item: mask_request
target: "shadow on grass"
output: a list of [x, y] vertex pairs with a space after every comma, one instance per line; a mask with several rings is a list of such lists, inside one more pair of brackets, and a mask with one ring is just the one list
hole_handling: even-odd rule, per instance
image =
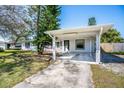
[[124, 63], [124, 58], [117, 56], [116, 55], [105, 52], [102, 48], [101, 51], [101, 61], [104, 63]]
[[50, 58], [50, 57], [48, 54], [47, 56], [43, 55], [39, 55], [30, 53], [31, 54], [27, 53], [23, 53], [15, 52], [15, 53], [8, 55], [4, 56], [0, 56], [0, 87], [4, 87], [3, 88], [7, 87], [11, 87], [22, 81], [26, 78], [33, 74], [38, 72], [38, 71], [42, 70], [47, 67], [53, 62], [47, 60], [51, 59]]
[[[12, 55], [2, 57], [2, 59], [0, 63], [0, 73], [14, 71], [12, 70], [16, 67], [21, 67], [19, 66], [26, 68], [28, 68], [28, 64], [32, 63], [33, 60], [31, 56], [25, 55], [21, 55], [17, 53], [13, 53], [15, 54], [10, 54]], [[5, 61], [10, 59], [14, 59], [12, 60], [14, 61], [8, 62]]]
[[[50, 62], [51, 59], [49, 55], [31, 55], [23, 54], [15, 52], [16, 53], [10, 54], [12, 55], [4, 56], [0, 57], [2, 60], [0, 60], [0, 73], [9, 72], [13, 71], [15, 67], [21, 67], [26, 70], [30, 70], [31, 66], [30, 68], [30, 63], [31, 65], [33, 61], [33, 63], [36, 62], [46, 62], [49, 66]], [[10, 60], [11, 59], [13, 60]]]

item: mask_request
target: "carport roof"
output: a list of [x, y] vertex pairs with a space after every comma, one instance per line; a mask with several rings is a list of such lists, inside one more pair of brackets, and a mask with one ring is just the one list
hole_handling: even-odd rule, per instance
[[54, 35], [70, 34], [78, 33], [89, 32], [100, 31], [101, 28], [103, 28], [102, 34], [103, 33], [107, 31], [113, 27], [113, 24], [102, 24], [102, 25], [88, 26], [77, 28], [64, 29], [54, 30], [44, 32], [47, 34]]

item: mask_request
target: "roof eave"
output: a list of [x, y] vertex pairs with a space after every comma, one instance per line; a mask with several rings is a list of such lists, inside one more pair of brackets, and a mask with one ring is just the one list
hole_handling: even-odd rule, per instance
[[[111, 29], [113, 27], [113, 24], [103, 24], [104, 25], [86, 26], [86, 27], [80, 27], [80, 28], [60, 29], [60, 30], [51, 30], [51, 31], [47, 31], [45, 32], [46, 34], [50, 34], [51, 35], [57, 34], [59, 32], [59, 33], [65, 33], [65, 32], [67, 33], [71, 31], [73, 32], [74, 30], [82, 30], [83, 29], [83, 30], [89, 29], [90, 30], [91, 29], [93, 31], [94, 30], [95, 31], [95, 28], [97, 30], [101, 29], [101, 26], [104, 29], [103, 33], [107, 31], [105, 31], [105, 27], [108, 30], [108, 28]], [[86, 32], [86, 31], [83, 31]], [[109, 27], [107, 28], [107, 27]], [[89, 31], [90, 32], [90, 31]]]

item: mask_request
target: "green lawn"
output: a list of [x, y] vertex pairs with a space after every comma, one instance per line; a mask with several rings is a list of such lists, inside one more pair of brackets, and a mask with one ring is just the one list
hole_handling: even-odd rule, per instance
[[27, 51], [17, 50], [5, 50], [4, 52], [0, 52], [0, 56], [6, 56], [10, 55], [14, 53], [18, 53], [27, 54], [31, 54], [32, 52], [31, 51]]
[[94, 84], [96, 88], [124, 88], [124, 76], [120, 76], [116, 74], [115, 74], [111, 71], [109, 71], [105, 69], [100, 68], [99, 65], [91, 65], [92, 73], [93, 71], [93, 76], [92, 76]]
[[0, 52], [0, 56], [7, 56], [12, 54], [12, 53]]
[[110, 52], [108, 53], [113, 54], [124, 55], [124, 51], [119, 51], [121, 52]]
[[[44, 58], [43, 56], [41, 57], [36, 56], [38, 55], [33, 55], [32, 52], [28, 51], [14, 51], [10, 50], [12, 51], [6, 51], [2, 53], [0, 53], [0, 87], [12, 87], [16, 84], [22, 81], [26, 78], [39, 71], [40, 70], [44, 69], [45, 68], [49, 65], [49, 61], [43, 60], [42, 61], [42, 57]], [[46, 56], [46, 59], [49, 59], [49, 56]]]

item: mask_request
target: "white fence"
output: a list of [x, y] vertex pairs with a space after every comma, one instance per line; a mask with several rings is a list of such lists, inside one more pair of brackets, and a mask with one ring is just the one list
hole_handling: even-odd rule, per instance
[[124, 51], [124, 43], [101, 43], [101, 48], [106, 52], [117, 52]]

